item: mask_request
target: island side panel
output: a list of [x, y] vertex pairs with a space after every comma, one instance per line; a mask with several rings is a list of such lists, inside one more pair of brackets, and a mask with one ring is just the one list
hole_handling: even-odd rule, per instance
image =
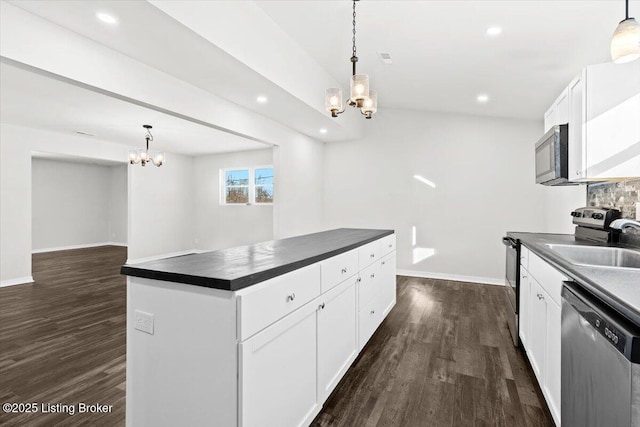
[[[127, 284], [127, 367], [126, 426], [133, 427], [170, 425], [207, 426], [237, 426], [237, 379], [236, 300], [233, 292], [141, 278], [129, 277]], [[153, 335], [136, 329], [136, 309], [153, 315]]]

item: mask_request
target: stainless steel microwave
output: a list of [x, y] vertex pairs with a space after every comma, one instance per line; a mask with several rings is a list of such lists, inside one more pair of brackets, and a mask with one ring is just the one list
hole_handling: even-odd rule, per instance
[[574, 185], [568, 179], [568, 124], [560, 124], [552, 127], [535, 145], [535, 162], [536, 182], [545, 185]]

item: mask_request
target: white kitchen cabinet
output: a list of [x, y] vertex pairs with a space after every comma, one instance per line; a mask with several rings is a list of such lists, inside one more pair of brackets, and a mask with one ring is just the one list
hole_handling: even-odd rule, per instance
[[[126, 425], [138, 427], [164, 425], [245, 427], [262, 426], [296, 427], [309, 425], [369, 339], [395, 303], [395, 236], [389, 235], [346, 252], [238, 290], [230, 291], [138, 277], [128, 277], [127, 318], [127, 400]], [[137, 329], [134, 321], [139, 311], [154, 315], [155, 325], [152, 335]], [[361, 286], [365, 273], [368, 279], [366, 291]]]
[[568, 118], [569, 180], [578, 182], [640, 176], [640, 60], [626, 64], [605, 63], [587, 67], [571, 81], [568, 87]]
[[317, 397], [316, 366], [317, 337], [316, 306], [309, 304], [244, 342], [240, 344], [240, 368], [239, 372], [240, 392], [240, 424], [244, 427], [281, 426], [307, 426], [317, 412], [319, 405]]
[[528, 342], [531, 318], [530, 309], [530, 285], [527, 271], [522, 264], [520, 270], [519, 293], [519, 335], [522, 345], [526, 348], [528, 348]]
[[560, 405], [561, 399], [561, 317], [561, 306], [557, 304], [551, 299], [547, 300], [546, 343], [546, 356], [544, 386], [549, 408], [555, 419], [559, 420], [560, 413], [561, 409]]
[[568, 94], [568, 89], [565, 89], [556, 100], [549, 109], [545, 112], [544, 117], [544, 129], [545, 133], [549, 130], [555, 125], [564, 124], [568, 123], [569, 117]]
[[547, 302], [546, 293], [535, 279], [530, 278], [529, 282], [530, 286], [529, 292], [531, 329], [530, 330], [528, 356], [535, 374], [538, 379], [539, 383], [544, 384], [545, 358], [547, 351], [546, 347], [547, 319]]
[[563, 280], [568, 280], [564, 275], [534, 253], [526, 250], [527, 269], [521, 265], [520, 276], [520, 310], [519, 314], [521, 342], [527, 352], [528, 358], [532, 367], [556, 425], [560, 425], [560, 408], [561, 398], [560, 394], [561, 362], [560, 345], [561, 333], [561, 315], [560, 294]]
[[382, 258], [380, 262], [380, 290], [379, 294], [380, 300], [380, 308], [384, 318], [395, 305], [396, 301], [396, 253], [394, 251]]
[[356, 296], [356, 278], [354, 277], [344, 282], [319, 298], [318, 311], [318, 397], [321, 402], [327, 398], [344, 375], [358, 354], [357, 335]]

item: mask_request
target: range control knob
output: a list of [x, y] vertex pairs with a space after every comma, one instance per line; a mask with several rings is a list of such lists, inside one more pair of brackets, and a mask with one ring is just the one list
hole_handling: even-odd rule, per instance
[[571, 214], [571, 216], [576, 217], [581, 217], [582, 215], [581, 213], [576, 211], [572, 211]]
[[601, 213], [593, 213], [592, 216], [593, 219], [600, 220], [604, 218], [604, 215]]

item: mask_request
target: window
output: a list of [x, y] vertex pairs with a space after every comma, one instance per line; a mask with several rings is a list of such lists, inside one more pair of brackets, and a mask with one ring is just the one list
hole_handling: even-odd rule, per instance
[[273, 167], [269, 166], [263, 167], [227, 169], [221, 171], [221, 175], [223, 187], [221, 204], [240, 204], [244, 205], [251, 204], [273, 204], [274, 174]]

